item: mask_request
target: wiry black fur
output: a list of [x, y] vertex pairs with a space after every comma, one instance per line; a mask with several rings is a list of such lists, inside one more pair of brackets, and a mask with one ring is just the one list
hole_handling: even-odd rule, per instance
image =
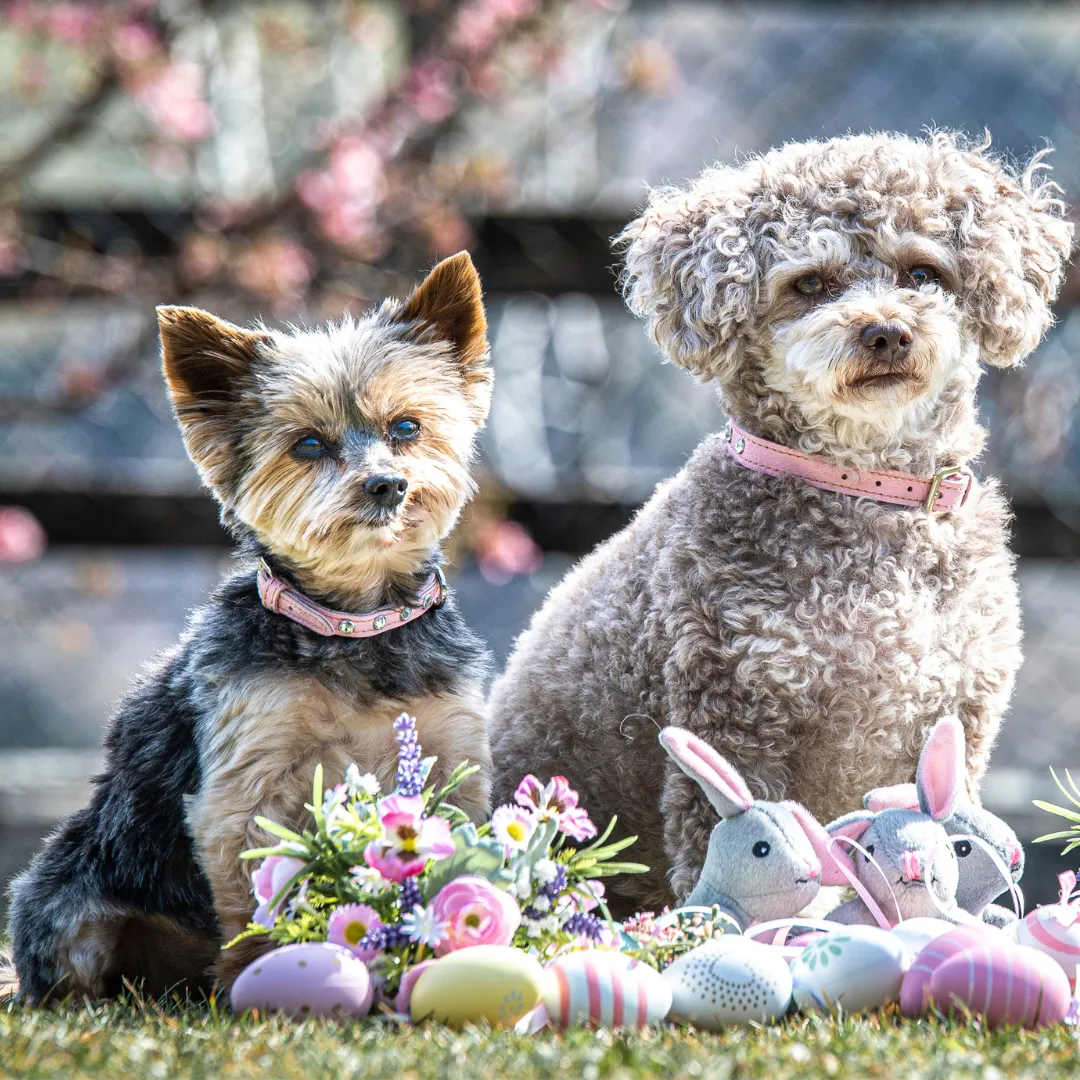
[[[481, 641], [467, 628], [450, 594], [443, 605], [392, 631], [367, 639], [324, 637], [262, 607], [257, 593], [254, 561], [220, 583], [207, 605], [195, 611], [178, 645], [158, 659], [123, 701], [109, 726], [105, 741], [106, 761], [89, 806], [66, 820], [11, 888], [11, 936], [21, 998], [36, 1005], [65, 990], [51, 949], [70, 917], [100, 900], [143, 915], [163, 914], [215, 944], [219, 939], [210, 886], [197, 863], [184, 818], [184, 797], [199, 790], [200, 778], [196, 738], [202, 721], [198, 704], [206, 684], [267, 671], [279, 676], [291, 670], [320, 680], [337, 694], [353, 698], [359, 704], [376, 697], [407, 697], [454, 692], [487, 670], [488, 655]], [[400, 605], [413, 597], [431, 569], [429, 565], [415, 579], [391, 584], [384, 604]], [[208, 967], [176, 973], [174, 982], [195, 989], [209, 985]], [[118, 992], [120, 974], [135, 978], [148, 973], [137, 969], [118, 972], [106, 992]], [[259, 555], [249, 541], [244, 555]]]

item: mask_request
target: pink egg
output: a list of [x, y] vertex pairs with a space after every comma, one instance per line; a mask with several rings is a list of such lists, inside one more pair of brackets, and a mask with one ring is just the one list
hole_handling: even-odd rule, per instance
[[929, 988], [932, 975], [940, 965], [954, 955], [986, 940], [1003, 937], [1000, 931], [990, 926], [972, 926], [959, 927], [935, 939], [920, 950], [904, 976], [900, 992], [900, 1007], [905, 1016], [914, 1017], [924, 1015], [929, 1005]]
[[1080, 922], [1077, 905], [1053, 904], [1038, 907], [1029, 913], [1022, 922], [1016, 924], [1016, 943], [1037, 949], [1051, 957], [1061, 966], [1073, 988], [1076, 984], [1077, 966], [1080, 962]]
[[945, 1012], [954, 1004], [961, 1004], [983, 1018], [988, 1025], [1016, 1024], [1028, 1027], [1039, 1027], [1061, 1022], [1068, 1013], [1071, 996], [1068, 981], [1059, 965], [1051, 957], [1034, 949], [1005, 941], [985, 941], [953, 956], [937, 967], [930, 981], [930, 996], [937, 1007]]
[[321, 942], [289, 945], [275, 949], [256, 960], [241, 972], [232, 987], [231, 1000], [233, 1011], [240, 1013], [253, 1009], [284, 1012], [299, 1018], [310, 1016], [348, 1016], [359, 1018], [367, 1015], [371, 1007], [373, 990], [367, 966], [347, 949], [330, 943]]
[[418, 979], [423, 972], [436, 963], [436, 958], [429, 958], [409, 968], [402, 977], [398, 993], [394, 1000], [394, 1007], [398, 1013], [408, 1014], [413, 990]]

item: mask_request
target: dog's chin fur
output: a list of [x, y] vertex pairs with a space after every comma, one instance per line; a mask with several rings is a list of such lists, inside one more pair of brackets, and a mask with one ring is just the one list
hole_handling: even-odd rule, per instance
[[[847, 298], [822, 305], [810, 314], [778, 324], [760, 366], [764, 390], [761, 400], [774, 407], [795, 433], [794, 445], [808, 452], [822, 454], [855, 468], [919, 468], [953, 450], [970, 459], [983, 444], [974, 409], [957, 403], [972, 402], [980, 373], [977, 344], [964, 338], [954, 299], [935, 287], [920, 290], [859, 289]], [[861, 328], [881, 320], [900, 320], [913, 331], [914, 342], [902, 364], [886, 365], [868, 357], [857, 336]]]

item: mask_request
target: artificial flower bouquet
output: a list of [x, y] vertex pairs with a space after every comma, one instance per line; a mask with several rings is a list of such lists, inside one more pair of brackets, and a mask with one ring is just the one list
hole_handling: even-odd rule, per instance
[[621, 937], [604, 903], [603, 876], [646, 871], [642, 864], [614, 860], [636, 837], [609, 842], [615, 818], [600, 835], [565, 778], [556, 777], [544, 784], [530, 774], [518, 786], [513, 804], [501, 806], [478, 827], [450, 798], [479, 767], [461, 763], [441, 788], [427, 784], [435, 758], [422, 758], [414, 719], [403, 713], [393, 724], [399, 749], [395, 791], [384, 795], [376, 778], [350, 765], [343, 783], [323, 792], [321, 767], [316, 769], [309, 828], [300, 833], [261, 817], [256, 823], [280, 841], [276, 846], [245, 851], [243, 858], [263, 860], [251, 878], [257, 906], [248, 929], [235, 940], [263, 934], [279, 945], [325, 941], [344, 947], [366, 963], [384, 1000], [395, 996], [406, 972], [426, 959], [476, 945], [516, 946], [544, 960], [564, 951], [600, 944], [618, 945]]

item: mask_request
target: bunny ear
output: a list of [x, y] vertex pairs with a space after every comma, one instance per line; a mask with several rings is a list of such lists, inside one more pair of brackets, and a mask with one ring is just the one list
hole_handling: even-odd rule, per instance
[[720, 755], [705, 742], [684, 729], [670, 726], [661, 731], [658, 739], [666, 751], [685, 773], [695, 779], [722, 818], [735, 816], [749, 809], [753, 803], [752, 795], [737, 771]]
[[916, 775], [916, 783], [920, 809], [936, 821], [941, 821], [952, 813], [963, 790], [965, 774], [965, 739], [962, 725], [956, 717], [946, 717], [936, 723], [929, 734], [921, 754]]
[[830, 848], [830, 837], [826, 830], [807, 808], [796, 802], [786, 801], [782, 805], [787, 808], [799, 823], [811, 845], [820, 865], [821, 876], [820, 880], [821, 884], [843, 884], [836, 871], [833, 852]]
[[864, 811], [856, 811], [830, 822], [825, 828], [830, 841], [827, 847], [829, 859], [822, 863], [822, 885], [848, 885], [851, 878], [842, 873], [840, 866], [846, 867], [852, 877], [857, 875], [855, 863], [851, 853], [854, 849], [836, 838], [845, 838], [856, 841], [860, 840], [874, 820], [874, 815]]
[[864, 797], [863, 804], [865, 809], [876, 813], [886, 809], [900, 809], [915, 810], [919, 809], [918, 792], [915, 783], [905, 783], [872, 789]]

